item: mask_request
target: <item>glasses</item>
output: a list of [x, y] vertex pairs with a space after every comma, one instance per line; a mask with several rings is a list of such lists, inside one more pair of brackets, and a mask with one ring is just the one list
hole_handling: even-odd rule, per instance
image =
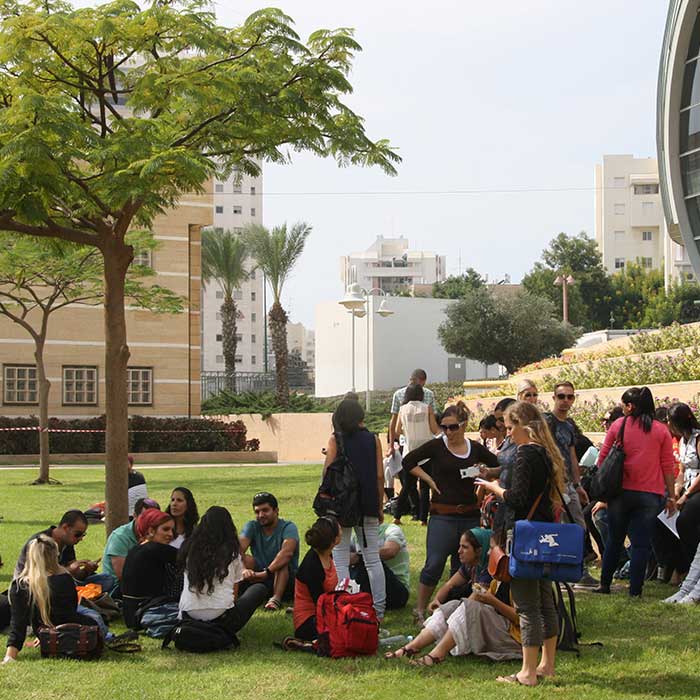
[[73, 533], [73, 537], [77, 540], [84, 538], [86, 534], [86, 531], [74, 531]]
[[538, 398], [538, 393], [525, 393], [524, 396], [524, 398]]
[[461, 424], [459, 423], [455, 423], [457, 424], [450, 424], [448, 425], [444, 424], [440, 424], [439, 428], [440, 427], [442, 431], [447, 432], [452, 432], [456, 431], [460, 428]]
[[556, 393], [556, 398], [560, 400], [568, 400], [573, 401], [575, 398], [575, 394], [571, 393], [571, 394], [560, 393]]

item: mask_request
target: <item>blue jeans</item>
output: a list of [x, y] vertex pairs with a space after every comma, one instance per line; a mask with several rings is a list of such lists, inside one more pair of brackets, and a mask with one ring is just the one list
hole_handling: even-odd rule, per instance
[[654, 493], [638, 491], [624, 490], [622, 494], [608, 503], [608, 510], [609, 531], [604, 553], [601, 578], [601, 584], [605, 586], [610, 585], [624, 545], [625, 537], [629, 536], [631, 544], [630, 551], [630, 582], [629, 595], [634, 596], [641, 595], [645, 576], [647, 563], [651, 549], [651, 540], [656, 518], [663, 505], [663, 497]]
[[426, 537], [426, 560], [420, 575], [420, 583], [429, 586], [435, 586], [440, 581], [448, 556], [451, 560], [450, 575], [454, 574], [460, 566], [458, 551], [460, 537], [465, 531], [475, 527], [479, 527], [479, 514], [469, 517], [442, 515], [431, 515], [428, 522]]

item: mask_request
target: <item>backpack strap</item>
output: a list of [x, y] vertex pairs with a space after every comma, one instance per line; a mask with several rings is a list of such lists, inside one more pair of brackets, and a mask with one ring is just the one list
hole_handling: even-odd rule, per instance
[[615, 444], [618, 444], [621, 448], [623, 445], [623, 441], [626, 422], [629, 416], [625, 416], [615, 441]]

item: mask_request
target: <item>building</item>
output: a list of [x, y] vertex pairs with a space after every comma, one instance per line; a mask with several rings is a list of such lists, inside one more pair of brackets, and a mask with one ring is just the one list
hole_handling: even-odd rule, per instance
[[375, 241], [365, 252], [357, 252], [341, 258], [341, 278], [344, 288], [355, 281], [365, 290], [380, 289], [391, 294], [404, 291], [412, 291], [415, 285], [429, 285], [445, 279], [446, 271], [446, 257], [427, 251], [410, 251], [408, 241], [405, 237], [387, 238], [378, 235]]
[[[358, 391], [373, 390], [389, 390], [407, 383], [412, 370], [422, 367], [428, 374], [428, 383], [499, 377], [499, 367], [495, 365], [486, 366], [482, 363], [449, 356], [443, 349], [438, 337], [437, 329], [445, 319], [444, 311], [454, 300], [428, 298], [398, 297], [384, 298], [372, 295], [369, 300], [369, 313], [362, 318], [355, 318], [353, 332], [353, 315], [336, 301], [320, 303], [315, 310], [316, 352], [315, 377], [315, 395], [323, 397], [341, 395], [353, 388]], [[383, 299], [393, 314], [383, 317], [376, 313]]]
[[[182, 313], [160, 315], [126, 306], [127, 334], [130, 355], [128, 371], [130, 413], [138, 415], [199, 417], [200, 411], [200, 332], [201, 228], [211, 224], [211, 195], [187, 195], [178, 207], [155, 218], [152, 228], [158, 247], [141, 260], [155, 270], [154, 282], [168, 287], [186, 299]], [[105, 414], [105, 351], [103, 307], [73, 304], [51, 315], [45, 354], [47, 374], [51, 384], [49, 415], [67, 418], [93, 416]], [[5, 416], [35, 415], [38, 411], [36, 367], [33, 363], [34, 341], [23, 329], [5, 317], [0, 316], [0, 359], [2, 363], [2, 411]]]
[[[265, 319], [264, 298], [264, 279], [260, 270], [255, 270], [251, 259], [249, 266], [250, 278], [233, 294], [239, 313], [237, 325], [238, 337], [236, 360], [236, 370], [248, 372], [260, 372], [264, 370]], [[252, 223], [262, 224], [262, 176], [254, 177], [235, 170], [227, 181], [215, 180], [213, 196], [213, 226], [222, 230], [230, 230], [236, 233], [242, 233], [245, 226]], [[219, 284], [211, 283], [204, 288], [202, 307], [202, 371], [225, 371], [222, 345], [222, 330], [220, 307], [223, 301], [223, 292]]]
[[660, 200], [657, 161], [652, 158], [636, 158], [630, 155], [605, 155], [602, 163], [595, 166], [595, 237], [602, 255], [604, 267], [611, 273], [622, 270], [627, 264], [636, 262], [645, 268], [665, 270], [666, 275], [675, 278], [692, 275], [692, 269], [683, 247], [670, 240], [665, 230], [663, 211]]
[[315, 334], [313, 330], [308, 329], [301, 323], [293, 323], [289, 322], [287, 325], [287, 342], [289, 353], [293, 352], [298, 353], [301, 360], [312, 370], [315, 365]]
[[700, 24], [700, 0], [670, 0], [661, 56], [657, 96], [657, 150], [659, 166], [661, 195], [669, 236], [677, 244], [684, 245], [696, 278], [700, 273]]

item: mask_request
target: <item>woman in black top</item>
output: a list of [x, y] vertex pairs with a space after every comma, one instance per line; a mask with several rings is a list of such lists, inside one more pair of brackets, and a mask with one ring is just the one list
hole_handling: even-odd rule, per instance
[[[518, 446], [510, 487], [504, 490], [497, 482], [483, 481], [483, 487], [503, 499], [506, 511], [504, 529], [511, 529], [516, 520], [526, 519], [531, 509], [540, 498], [532, 516], [533, 520], [547, 522], [554, 521], [554, 504], [560, 503], [559, 495], [563, 489], [564, 466], [561, 454], [552, 437], [544, 417], [537, 407], [523, 401], [518, 401], [507, 409], [505, 416], [505, 423], [512, 441]], [[520, 617], [523, 652], [523, 665], [518, 673], [498, 678], [504, 682], [532, 686], [536, 685], [539, 677], [553, 676], [558, 632], [558, 619], [551, 581], [514, 578], [511, 582], [511, 593]], [[542, 660], [538, 663], [540, 647], [542, 651]]]
[[156, 509], [147, 509], [137, 518], [136, 533], [142, 541], [140, 545], [130, 550], [124, 563], [121, 584], [123, 595], [123, 605], [124, 619], [128, 626], [134, 628], [140, 626], [136, 614], [136, 609], [147, 607], [149, 600], [159, 598], [161, 603], [166, 599], [178, 601], [182, 588], [182, 574], [178, 573], [176, 564], [178, 551], [169, 545], [174, 535], [175, 522], [171, 516]]
[[67, 623], [76, 623], [84, 625], [95, 626], [94, 620], [77, 612], [78, 600], [74, 580], [65, 568], [59, 565], [57, 544], [51, 537], [41, 534], [28, 544], [26, 562], [18, 578], [13, 581], [10, 589], [11, 617], [11, 628], [7, 643], [7, 648], [3, 663], [14, 661], [22, 648], [26, 637], [27, 626], [31, 625], [35, 634], [41, 626], [56, 626]]
[[[414, 614], [419, 622], [423, 622], [427, 604], [442, 574], [447, 558], [451, 556], [451, 574], [455, 573], [460, 566], [457, 554], [461, 533], [479, 525], [480, 513], [475, 491], [474, 480], [479, 474], [478, 465], [485, 464], [490, 467], [499, 466], [496, 456], [479, 443], [465, 438], [465, 427], [470, 413], [462, 401], [445, 409], [439, 426], [444, 433], [442, 437], [431, 440], [405, 455], [402, 461], [403, 468], [429, 485], [432, 492], [426, 542], [426, 562], [421, 572], [416, 607]], [[427, 459], [431, 460], [432, 476], [427, 474], [418, 464]]]
[[[360, 484], [360, 499], [363, 516], [362, 523], [355, 530], [364, 562], [367, 569], [374, 606], [379, 620], [383, 618], [386, 605], [386, 586], [384, 570], [379, 554], [378, 535], [378, 524], [384, 520], [382, 510], [384, 479], [382, 447], [378, 437], [364, 426], [364, 410], [356, 399], [346, 398], [340, 402], [332, 418], [334, 429], [341, 437], [345, 453], [357, 472]], [[350, 547], [352, 527], [343, 527], [341, 531], [341, 542], [332, 550], [339, 579], [349, 578]], [[334, 461], [339, 452], [335, 434], [328, 440], [324, 470]]]

